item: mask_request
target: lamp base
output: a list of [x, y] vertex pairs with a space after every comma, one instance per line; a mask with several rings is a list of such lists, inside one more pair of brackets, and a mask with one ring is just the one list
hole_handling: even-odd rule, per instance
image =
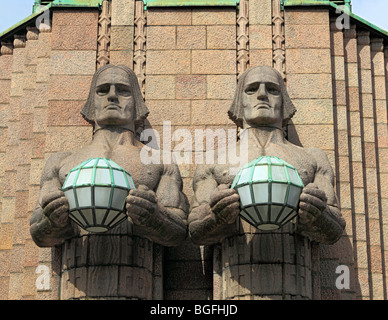
[[268, 231], [275, 230], [280, 228], [280, 226], [275, 224], [260, 224], [262, 225], [258, 225], [257, 228], [264, 231]]
[[99, 226], [93, 226], [95, 227], [90, 227], [86, 229], [88, 232], [97, 233], [102, 233], [108, 231], [108, 228]]

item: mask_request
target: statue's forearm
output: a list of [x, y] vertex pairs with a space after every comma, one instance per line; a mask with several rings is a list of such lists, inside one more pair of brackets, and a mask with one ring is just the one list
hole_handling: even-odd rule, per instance
[[308, 237], [310, 240], [325, 244], [333, 244], [338, 241], [341, 236], [342, 236], [345, 225], [344, 219], [340, 216], [339, 209], [331, 206], [327, 206], [320, 216], [310, 224], [298, 224], [298, 232], [303, 235]]
[[178, 208], [165, 207], [159, 203], [158, 206], [157, 213], [156, 211], [150, 220], [143, 226], [135, 225], [135, 232], [139, 235], [145, 236], [151, 240], [165, 246], [174, 246], [178, 245], [186, 238], [187, 234], [187, 220], [184, 218], [185, 214], [183, 210]]
[[214, 214], [212, 214], [209, 204], [204, 204], [192, 209], [191, 213], [192, 217], [193, 217], [189, 223], [189, 233], [191, 238], [194, 243], [201, 245], [209, 245], [214, 244], [219, 242], [226, 237], [232, 235], [233, 233], [234, 224], [226, 224], [219, 220], [217, 220]]
[[32, 238], [36, 244], [40, 247], [53, 247], [62, 244], [66, 240], [77, 235], [76, 227], [75, 229], [69, 220], [68, 224], [64, 228], [60, 228], [53, 226], [50, 220], [43, 213], [41, 208], [35, 210], [31, 219], [30, 224], [30, 231]]

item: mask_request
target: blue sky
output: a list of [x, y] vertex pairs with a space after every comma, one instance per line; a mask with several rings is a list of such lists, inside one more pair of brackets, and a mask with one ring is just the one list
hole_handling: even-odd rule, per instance
[[[357, 15], [361, 17], [383, 29], [388, 31], [388, 0], [352, 0], [353, 12]], [[0, 0], [0, 5], [1, 9], [0, 14], [0, 32], [4, 31], [18, 22], [29, 16], [32, 12], [32, 7], [34, 3], [34, 0]]]

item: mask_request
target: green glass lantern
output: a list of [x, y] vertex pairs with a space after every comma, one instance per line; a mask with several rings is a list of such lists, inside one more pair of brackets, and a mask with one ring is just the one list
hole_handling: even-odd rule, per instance
[[262, 230], [273, 230], [278, 229], [297, 216], [300, 195], [304, 186], [303, 182], [295, 168], [278, 157], [264, 156], [254, 160], [242, 168], [236, 176], [231, 187], [235, 189], [240, 197], [240, 216], [246, 221], [255, 227]]
[[110, 159], [102, 158], [91, 158], [71, 170], [68, 174], [62, 189], [69, 203], [69, 215], [72, 220], [87, 231], [96, 233], [105, 232], [128, 218], [125, 212], [125, 201], [131, 189], [136, 189], [131, 175]]

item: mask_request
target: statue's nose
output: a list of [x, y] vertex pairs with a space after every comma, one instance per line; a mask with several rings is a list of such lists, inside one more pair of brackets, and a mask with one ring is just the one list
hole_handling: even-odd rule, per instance
[[113, 84], [110, 88], [110, 90], [108, 94], [108, 100], [111, 101], [117, 101], [118, 99], [117, 95], [116, 88]]
[[264, 83], [260, 84], [260, 85], [258, 89], [257, 95], [257, 99], [266, 99], [268, 96], [266, 88]]

